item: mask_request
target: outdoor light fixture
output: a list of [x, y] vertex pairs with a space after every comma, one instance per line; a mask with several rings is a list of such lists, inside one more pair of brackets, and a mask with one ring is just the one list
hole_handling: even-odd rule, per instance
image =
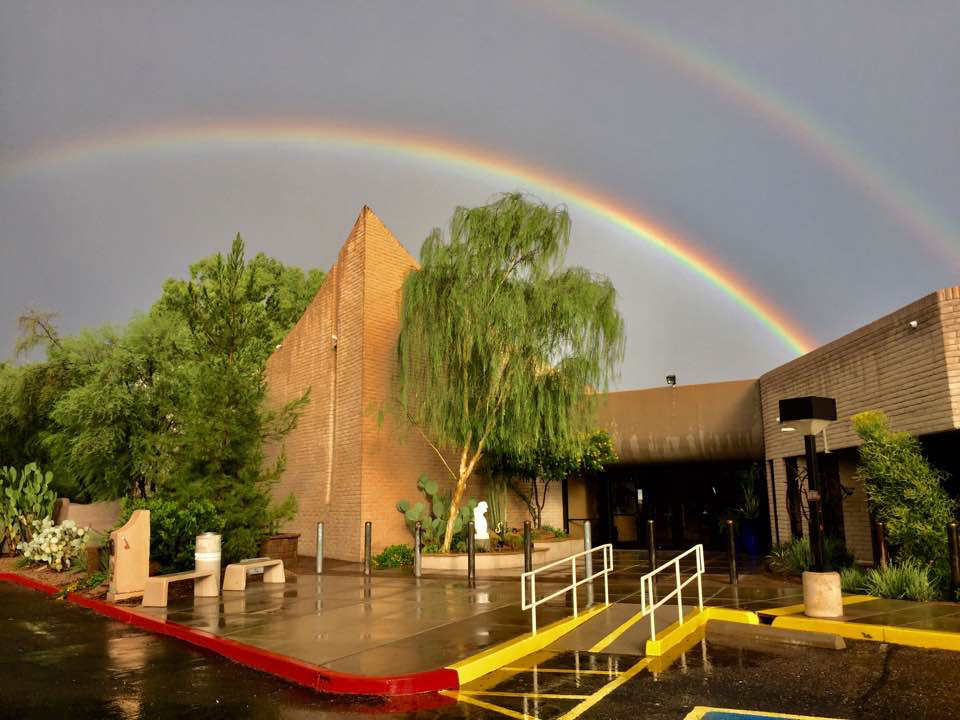
[[917, 329], [918, 325], [918, 321], [916, 320], [913, 320], [909, 321], [908, 326], [913, 330]]
[[676, 384], [676, 375], [674, 374], [670, 374], [666, 376], [666, 382], [668, 386], [675, 386]]
[[824, 533], [823, 516], [817, 460], [816, 435], [837, 419], [836, 402], [834, 398], [808, 396], [779, 400], [779, 421], [782, 431], [796, 431], [804, 433], [806, 466], [808, 482], [809, 529], [812, 558], [811, 572], [803, 574], [805, 613], [812, 616], [831, 617], [843, 615], [839, 574], [824, 572]]

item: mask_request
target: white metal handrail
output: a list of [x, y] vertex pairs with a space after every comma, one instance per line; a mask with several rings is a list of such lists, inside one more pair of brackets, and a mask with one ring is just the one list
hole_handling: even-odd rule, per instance
[[[701, 578], [705, 571], [704, 553], [702, 544], [698, 544], [664, 564], [648, 573], [641, 578], [641, 609], [643, 614], [649, 614], [650, 620], [650, 639], [655, 641], [655, 610], [676, 596], [678, 609], [678, 619], [679, 625], [683, 623], [682, 589], [695, 579], [697, 584], [698, 604], [701, 613], [703, 609], [702, 584]], [[676, 588], [655, 603], [655, 579], [657, 574], [671, 567], [675, 568]], [[692, 554], [696, 557], [696, 570], [691, 576], [681, 582], [680, 564], [682, 560]]]
[[[597, 577], [604, 576], [604, 603], [609, 606], [608, 574], [613, 571], [613, 544], [605, 544], [547, 564], [521, 575], [521, 605], [523, 610], [531, 609], [532, 634], [537, 635], [537, 607], [542, 604], [572, 590], [574, 617], [578, 616], [577, 588], [586, 583], [592, 583]], [[536, 575], [568, 563], [570, 564], [571, 584], [541, 598], [536, 598]], [[603, 567], [598, 571], [586, 574], [581, 578], [577, 579], [577, 560], [583, 558], [586, 565], [588, 555], [592, 561], [592, 553], [603, 552]], [[527, 582], [529, 578], [530, 583], [529, 602], [527, 591]]]

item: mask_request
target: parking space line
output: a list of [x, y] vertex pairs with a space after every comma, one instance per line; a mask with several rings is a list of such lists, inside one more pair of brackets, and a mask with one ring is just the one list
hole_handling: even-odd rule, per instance
[[644, 670], [650, 664], [651, 659], [647, 658], [639, 661], [623, 673], [575, 706], [572, 709], [560, 716], [559, 720], [572, 720], [578, 717], [584, 712], [594, 706], [608, 695]]
[[558, 694], [531, 692], [484, 691], [459, 690], [461, 695], [476, 696], [506, 697], [515, 698], [552, 699], [582, 700], [591, 696], [588, 695], [576, 694]]
[[474, 705], [483, 709], [499, 713], [517, 720], [538, 720], [538, 718], [521, 713], [490, 703], [485, 702], [477, 698], [468, 696], [461, 691], [443, 691], [440, 693], [459, 702], [463, 702]]
[[535, 666], [529, 667], [505, 667], [500, 669], [504, 671], [519, 672], [558, 673], [563, 673], [575, 675], [592, 675], [615, 676], [619, 675], [621, 671], [601, 670], [578, 670], [575, 668], [544, 668]]

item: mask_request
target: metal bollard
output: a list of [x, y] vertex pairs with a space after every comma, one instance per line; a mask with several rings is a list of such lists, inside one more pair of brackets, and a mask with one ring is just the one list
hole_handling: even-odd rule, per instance
[[523, 526], [524, 560], [524, 572], [529, 572], [533, 570], [532, 553], [532, 542], [531, 525], [530, 521], [525, 521]]
[[323, 574], [323, 522], [317, 522], [316, 529], [316, 543], [317, 547], [316, 552], [316, 560], [315, 567], [317, 576]]
[[[584, 523], [584, 536], [585, 566], [585, 577], [590, 578], [593, 574], [592, 548], [591, 523], [587, 519]], [[594, 591], [593, 582], [591, 579], [587, 584], [587, 607], [591, 607], [594, 603]]]
[[881, 569], [886, 569], [889, 563], [889, 553], [885, 533], [885, 523], [877, 521], [873, 525], [874, 537], [874, 546], [875, 564]]
[[475, 581], [476, 571], [475, 542], [475, 526], [474, 521], [470, 520], [467, 525], [467, 539], [468, 579], [471, 584]]
[[418, 579], [422, 574], [422, 552], [421, 541], [422, 523], [418, 520], [415, 525], [414, 554], [414, 574]]
[[730, 584], [734, 585], [738, 585], [738, 577], [736, 565], [736, 551], [734, 525], [733, 520], [728, 519], [726, 522], [728, 539], [727, 556], [728, 560]]
[[955, 599], [957, 591], [960, 590], [960, 540], [958, 536], [957, 522], [953, 521], [947, 524], [948, 549], [951, 575], [951, 588], [955, 596], [949, 599]]
[[198, 597], [215, 597], [219, 595], [221, 562], [221, 535], [214, 533], [208, 532], [196, 536], [195, 557], [195, 569], [199, 572], [210, 572], [212, 577], [195, 580], [194, 585], [194, 595]]
[[655, 569], [656, 565], [655, 527], [654, 520], [650, 518], [647, 522], [647, 538], [649, 571]]
[[366, 521], [364, 529], [364, 568], [363, 566], [364, 575], [369, 576], [371, 575], [371, 568], [372, 564], [371, 559], [372, 533], [372, 522]]

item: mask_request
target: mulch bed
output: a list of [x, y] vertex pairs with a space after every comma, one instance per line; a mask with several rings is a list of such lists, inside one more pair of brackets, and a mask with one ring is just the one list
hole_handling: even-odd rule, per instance
[[[5, 556], [0, 558], [0, 572], [16, 573], [59, 588], [84, 580], [87, 575], [84, 569], [76, 572], [76, 566], [61, 572], [54, 571], [45, 565], [29, 565], [22, 567], [18, 567], [20, 558]], [[96, 588], [83, 590], [80, 594], [96, 598], [105, 597], [108, 585], [104, 584]]]

